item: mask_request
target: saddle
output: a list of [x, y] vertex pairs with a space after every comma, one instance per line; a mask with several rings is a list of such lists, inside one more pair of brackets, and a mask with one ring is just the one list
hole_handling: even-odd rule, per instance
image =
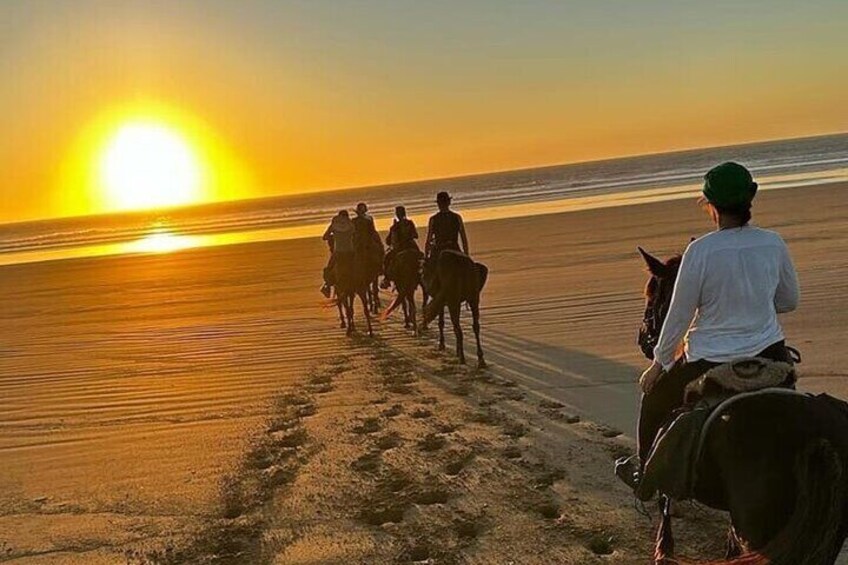
[[761, 393], [777, 391], [796, 394], [788, 389], [793, 388], [796, 380], [793, 364], [754, 357], [741, 359], [715, 367], [688, 385], [685, 390], [685, 405], [675, 413], [668, 424], [660, 431], [652, 447], [636, 492], [637, 497], [643, 501], [650, 500], [657, 491], [679, 500], [693, 499], [697, 467], [704, 440], [711, 424], [734, 399]]

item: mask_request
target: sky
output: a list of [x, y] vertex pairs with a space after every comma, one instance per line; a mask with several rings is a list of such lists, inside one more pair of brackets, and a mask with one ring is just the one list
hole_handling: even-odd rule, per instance
[[95, 146], [85, 141], [95, 124], [116, 124], [136, 108], [157, 108], [198, 144], [219, 180], [202, 195], [207, 200], [255, 197], [430, 178], [708, 146], [848, 131], [848, 33], [848, 3], [843, 0], [660, 1], [656, 0], [514, 1], [490, 0], [377, 0], [231, 1], [3, 0], [0, 4], [0, 197], [2, 222], [110, 211], [108, 203], [81, 174], [69, 174], [70, 161], [78, 168]]

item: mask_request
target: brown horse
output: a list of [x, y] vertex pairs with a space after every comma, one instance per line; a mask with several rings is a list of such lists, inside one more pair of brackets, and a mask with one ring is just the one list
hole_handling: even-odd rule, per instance
[[423, 254], [417, 247], [403, 251], [398, 252], [394, 259], [390, 274], [394, 282], [397, 295], [380, 318], [385, 319], [399, 306], [403, 306], [405, 328], [414, 330], [416, 337], [419, 333], [416, 317], [417, 311], [414, 296], [416, 290], [421, 283], [421, 267]]
[[[742, 394], [721, 405], [710, 418], [713, 423], [702, 431], [699, 453], [695, 460], [695, 477], [691, 497], [707, 506], [729, 512], [731, 524], [726, 561], [710, 562], [743, 565], [829, 565], [835, 562], [848, 531], [848, 404], [826, 395], [811, 396], [783, 389], [767, 389], [754, 393]], [[639, 249], [651, 273], [646, 289], [646, 308], [638, 342], [647, 356], [658, 339], [668, 308], [680, 263], [680, 257], [662, 261]], [[661, 514], [654, 559], [656, 564], [682, 563], [673, 558], [674, 545], [671, 527], [670, 500], [661, 494], [659, 502]]]
[[482, 368], [486, 366], [480, 338], [480, 294], [487, 280], [489, 270], [485, 265], [475, 262], [468, 256], [458, 251], [444, 250], [438, 256], [425, 262], [422, 280], [425, 294], [432, 297], [432, 303], [425, 305], [423, 325], [425, 329], [429, 322], [438, 317], [439, 323], [439, 350], [445, 350], [444, 323], [444, 310], [447, 305], [455, 335], [457, 356], [462, 364], [466, 362], [464, 352], [462, 330], [460, 324], [461, 305], [466, 302], [471, 310], [477, 347], [478, 367]]
[[371, 317], [367, 298], [369, 278], [367, 262], [363, 261], [358, 253], [338, 254], [335, 266], [335, 284], [336, 299], [344, 311], [347, 329], [347, 335], [351, 335], [355, 331], [354, 314], [354, 303], [356, 295], [360, 298], [366, 320], [368, 335], [373, 336]]

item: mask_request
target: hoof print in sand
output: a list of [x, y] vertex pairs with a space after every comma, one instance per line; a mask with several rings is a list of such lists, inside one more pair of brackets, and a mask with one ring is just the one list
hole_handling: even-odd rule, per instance
[[447, 440], [443, 436], [432, 433], [426, 436], [418, 443], [419, 449], [426, 452], [433, 452], [442, 449], [447, 444]]
[[526, 394], [520, 390], [514, 389], [510, 389], [497, 393], [497, 397], [509, 400], [516, 401], [521, 401], [526, 398]]
[[375, 443], [376, 446], [379, 450], [384, 451], [395, 448], [399, 447], [402, 443], [400, 436], [396, 432], [392, 432], [378, 438]]
[[404, 515], [409, 506], [408, 502], [402, 501], [384, 501], [367, 503], [367, 507], [362, 510], [359, 516], [362, 521], [373, 526], [381, 526], [388, 523], [398, 523], [403, 521]]
[[526, 434], [527, 428], [523, 424], [516, 422], [508, 422], [503, 427], [503, 434], [510, 438], [515, 439], [522, 437]]
[[361, 435], [370, 434], [380, 431], [382, 427], [378, 418], [372, 418], [367, 418], [360, 423], [352, 429], [353, 433]]
[[301, 446], [307, 441], [307, 432], [302, 428], [293, 428], [295, 429], [286, 430], [279, 432], [275, 432], [271, 434], [274, 446], [281, 448], [296, 448]]
[[444, 434], [449, 434], [454, 432], [461, 427], [459, 424], [451, 423], [447, 423], [441, 422], [436, 425], [437, 432]]
[[599, 426], [598, 430], [601, 435], [606, 438], [614, 438], [622, 435], [621, 431], [611, 427], [605, 426]]
[[293, 482], [296, 476], [297, 472], [294, 468], [275, 466], [266, 470], [263, 474], [263, 478], [267, 485], [274, 487], [278, 487]]
[[382, 411], [381, 415], [388, 418], [392, 418], [396, 417], [401, 414], [404, 410], [403, 406], [399, 404], [395, 404], [392, 406]]
[[327, 393], [333, 390], [332, 381], [332, 376], [329, 374], [317, 374], [309, 378], [307, 387], [312, 393], [319, 394]]
[[417, 419], [423, 419], [432, 417], [432, 412], [429, 410], [421, 408], [418, 408], [410, 414], [411, 417]]
[[420, 542], [411, 545], [403, 550], [398, 557], [398, 563], [416, 563], [431, 562], [432, 552], [428, 544], [424, 542]]
[[474, 458], [474, 454], [472, 453], [465, 454], [457, 453], [452, 453], [447, 464], [445, 466], [445, 473], [450, 476], [456, 476], [465, 468], [469, 465]]
[[351, 463], [351, 469], [359, 473], [376, 473], [379, 469], [381, 465], [381, 456], [380, 452], [369, 452], [359, 457]]
[[533, 509], [543, 518], [549, 520], [557, 519], [561, 513], [559, 505], [554, 501], [548, 500], [536, 504]]
[[459, 516], [453, 520], [453, 530], [457, 537], [461, 540], [469, 541], [479, 537], [484, 530], [485, 526], [483, 519], [471, 516]]
[[614, 537], [606, 534], [602, 533], [593, 536], [587, 543], [587, 548], [596, 555], [608, 555], [612, 554], [614, 550], [613, 547]]
[[522, 457], [522, 450], [518, 446], [513, 445], [506, 447], [503, 451], [503, 455], [508, 459], [518, 459]]
[[561, 409], [566, 406], [560, 402], [556, 401], [548, 400], [543, 400], [539, 402], [540, 408], [544, 409], [553, 410], [557, 410]]
[[425, 487], [421, 487], [412, 495], [412, 499], [415, 504], [422, 505], [444, 504], [449, 500], [450, 496], [449, 492], [445, 489], [438, 487], [431, 488]]

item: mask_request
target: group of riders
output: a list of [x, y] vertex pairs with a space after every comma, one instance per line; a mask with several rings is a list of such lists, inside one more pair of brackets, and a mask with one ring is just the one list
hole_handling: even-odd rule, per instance
[[[367, 204], [360, 202], [355, 209], [355, 215], [352, 219], [346, 209], [341, 210], [333, 217], [323, 236], [329, 247], [330, 259], [324, 270], [324, 283], [320, 290], [328, 299], [336, 282], [336, 266], [345, 255], [352, 256], [357, 253], [362, 257], [377, 257], [382, 263], [383, 280], [379, 285], [386, 290], [391, 286], [396, 257], [399, 253], [409, 250], [421, 251], [418, 244], [419, 237], [416, 225], [407, 215], [405, 207], [400, 205], [395, 208], [395, 217], [384, 244], [376, 228], [374, 220], [369, 214]], [[437, 257], [444, 250], [454, 250], [469, 254], [468, 242], [462, 217], [450, 209], [452, 200], [449, 192], [439, 192], [435, 200], [439, 210], [429, 220], [425, 242], [424, 260]]]
[[[700, 202], [710, 216], [716, 230], [691, 242], [682, 257], [670, 301], [662, 315], [662, 329], [648, 356], [654, 360], [639, 380], [642, 392], [638, 431], [637, 455], [618, 461], [616, 473], [626, 484], [636, 488], [655, 438], [673, 413], [683, 405], [686, 386], [718, 365], [747, 357], [756, 357], [785, 362], [792, 361], [777, 314], [795, 310], [799, 297], [797, 276], [785, 242], [777, 233], [751, 225], [751, 208], [758, 186], [744, 166], [729, 161], [712, 169], [706, 175]], [[330, 246], [331, 258], [324, 272], [325, 283], [321, 290], [329, 298], [334, 282], [334, 266], [343, 254], [372, 253], [384, 258], [382, 288], [390, 287], [394, 258], [398, 253], [411, 249], [419, 250], [417, 228], [402, 205], [395, 209], [395, 218], [385, 242], [390, 250], [386, 251], [365, 203], [359, 203], [353, 218], [343, 209], [334, 217], [323, 236]], [[449, 249], [469, 253], [469, 248], [462, 217], [450, 209], [451, 195], [441, 191], [437, 196], [438, 212], [429, 219], [424, 252], [425, 260]], [[794, 387], [794, 378], [784, 386]]]

